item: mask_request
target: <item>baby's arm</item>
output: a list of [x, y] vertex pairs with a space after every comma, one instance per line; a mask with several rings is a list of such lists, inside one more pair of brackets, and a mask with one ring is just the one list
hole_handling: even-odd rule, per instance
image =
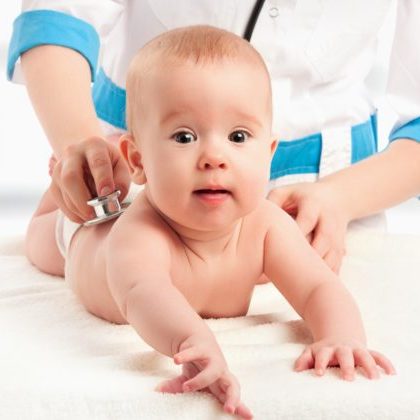
[[173, 284], [170, 274], [171, 257], [167, 239], [164, 233], [157, 228], [148, 226], [143, 223], [134, 224], [119, 220], [114, 226], [109, 238], [111, 245], [107, 253], [107, 277], [111, 292], [122, 314], [144, 340], [159, 352], [174, 358], [175, 363], [183, 365], [183, 374], [175, 379], [162, 383], [157, 390], [165, 392], [177, 392], [196, 391], [207, 388], [223, 405], [225, 411], [237, 414], [245, 418], [252, 418], [251, 413], [240, 401], [239, 385], [235, 377], [229, 372], [226, 362], [214, 336], [206, 324], [194, 310], [184, 296]]
[[366, 348], [366, 339], [360, 313], [352, 297], [337, 277], [308, 243], [292, 219], [280, 209], [274, 208], [272, 216], [274, 221], [266, 235], [265, 244], [264, 271], [307, 324], [315, 342], [306, 348], [295, 364], [296, 370], [303, 370], [315, 367], [316, 374], [322, 375], [328, 365], [339, 365], [344, 379], [353, 380], [355, 366], [362, 366], [370, 379], [378, 376], [377, 365], [381, 366], [387, 374], [394, 373], [393, 365], [382, 355]]

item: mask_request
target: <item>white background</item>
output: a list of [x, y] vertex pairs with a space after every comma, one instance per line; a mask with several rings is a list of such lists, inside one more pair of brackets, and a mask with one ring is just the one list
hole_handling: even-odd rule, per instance
[[[48, 161], [50, 154], [50, 149], [47, 141], [32, 109], [24, 87], [6, 81], [6, 71], [7, 49], [12, 31], [12, 24], [14, 19], [20, 12], [19, 1], [6, 1], [0, 3], [0, 128], [1, 132], [0, 151], [0, 235], [18, 234], [24, 232], [25, 226], [41, 194], [49, 186], [48, 167]], [[386, 65], [392, 40], [393, 22], [392, 12], [382, 31], [378, 63], [375, 67], [370, 77], [378, 91], [379, 125], [379, 135], [381, 148], [386, 145], [388, 132], [393, 123], [393, 115], [381, 94], [384, 89], [386, 81]], [[393, 232], [412, 233], [420, 233], [420, 200], [413, 199], [387, 212], [388, 224], [388, 229]]]
[[0, 2], [0, 128], [1, 132], [0, 151], [0, 235], [23, 232], [27, 221], [41, 194], [49, 186], [48, 171], [48, 161], [50, 148], [31, 106], [24, 87], [19, 85], [14, 85], [6, 80], [7, 49], [11, 34], [13, 21], [20, 12], [19, 0]]

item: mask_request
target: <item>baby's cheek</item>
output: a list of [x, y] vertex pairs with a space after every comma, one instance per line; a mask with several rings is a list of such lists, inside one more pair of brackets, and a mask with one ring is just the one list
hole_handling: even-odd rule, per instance
[[268, 180], [268, 178], [260, 174], [262, 173], [255, 173], [253, 177], [247, 177], [246, 181], [241, 188], [242, 202], [247, 211], [250, 211], [256, 208], [261, 201], [261, 200], [265, 199]]
[[156, 204], [160, 210], [169, 216], [178, 218], [180, 213], [184, 212], [189, 202], [190, 197], [189, 196], [190, 186], [185, 186], [185, 180], [180, 176], [172, 175], [174, 176], [165, 176], [159, 177], [154, 186], [153, 191]]

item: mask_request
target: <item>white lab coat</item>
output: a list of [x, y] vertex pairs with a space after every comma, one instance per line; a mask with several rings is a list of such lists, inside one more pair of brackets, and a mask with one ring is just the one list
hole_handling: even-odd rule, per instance
[[[324, 175], [351, 164], [351, 127], [366, 122], [375, 111], [375, 102], [366, 80], [376, 57], [378, 34], [394, 4], [392, 0], [267, 0], [262, 9], [251, 40], [265, 60], [272, 78], [274, 113], [273, 130], [284, 142], [322, 133], [322, 147], [319, 173]], [[242, 35], [255, 0], [133, 0], [23, 0], [23, 10], [51, 9], [70, 14], [89, 23], [96, 29], [101, 41], [100, 68], [117, 87], [124, 89], [127, 68], [132, 57], [143, 44], [163, 31], [177, 27], [196, 24], [210, 24]], [[388, 94], [398, 117], [397, 128], [420, 116], [420, 59], [417, 26], [420, 21], [420, 0], [398, 0], [396, 29], [389, 68]], [[18, 81], [20, 74], [19, 61], [16, 62], [13, 79]], [[314, 178], [309, 174], [298, 174], [300, 179]], [[420, 131], [416, 141], [420, 141]]]

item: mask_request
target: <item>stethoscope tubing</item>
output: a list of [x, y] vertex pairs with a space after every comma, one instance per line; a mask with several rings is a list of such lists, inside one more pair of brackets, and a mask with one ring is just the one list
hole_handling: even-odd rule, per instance
[[243, 38], [249, 42], [250, 42], [256, 24], [262, 8], [264, 4], [264, 0], [257, 0], [254, 6], [246, 26], [243, 36]]

